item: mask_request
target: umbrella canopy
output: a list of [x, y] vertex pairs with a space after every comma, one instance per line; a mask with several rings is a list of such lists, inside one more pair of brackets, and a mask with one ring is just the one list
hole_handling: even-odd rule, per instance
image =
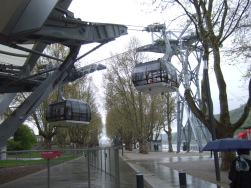
[[238, 138], [223, 138], [225, 139], [221, 139], [213, 141], [208, 142], [208, 143], [203, 149], [203, 151], [237, 151], [237, 149], [251, 149], [251, 140], [246, 140]]
[[240, 135], [239, 133], [237, 137], [239, 138], [246, 139], [247, 137], [247, 132], [241, 132]]

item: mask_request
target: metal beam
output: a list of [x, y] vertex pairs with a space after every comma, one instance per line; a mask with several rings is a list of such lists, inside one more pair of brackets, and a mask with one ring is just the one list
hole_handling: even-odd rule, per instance
[[80, 49], [80, 47], [72, 47], [69, 54], [65, 60], [60, 66], [57, 70], [55, 70], [53, 74], [51, 74], [33, 93], [10, 115], [0, 126], [0, 147], [5, 145], [6, 142], [11, 136], [22, 124], [31, 114], [49, 95], [54, 89], [56, 86], [62, 82], [68, 74], [67, 70], [73, 65]]
[[[0, 103], [0, 115], [4, 114], [6, 110], [9, 106], [9, 105], [12, 101], [16, 95], [16, 92], [18, 92], [16, 89], [15, 85], [12, 91], [13, 92], [2, 92], [3, 93], [7, 93], [1, 98]], [[35, 54], [29, 54], [29, 55], [24, 64], [24, 66], [29, 66], [31, 70], [33, 69], [37, 61], [40, 56], [39, 56]], [[33, 50], [41, 52], [44, 50], [47, 45], [48, 44], [46, 44], [39, 42], [33, 46]], [[6, 85], [1, 85], [0, 88], [3, 87], [3, 89], [10, 89], [10, 90], [12, 89], [5, 86]], [[1, 91], [1, 88], [0, 90]]]

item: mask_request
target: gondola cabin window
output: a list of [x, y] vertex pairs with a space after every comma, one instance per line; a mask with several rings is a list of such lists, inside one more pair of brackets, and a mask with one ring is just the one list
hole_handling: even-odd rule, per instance
[[71, 107], [71, 103], [67, 102], [69, 103], [65, 103], [65, 118], [67, 119], [71, 119], [72, 117]]
[[177, 75], [175, 67], [171, 64], [163, 61], [159, 59], [159, 60], [152, 61], [145, 63], [141, 63], [136, 65], [133, 70], [133, 83], [136, 89], [139, 91], [152, 94], [158, 94], [170, 92], [175, 92], [179, 86]]
[[89, 104], [84, 101], [72, 99], [65, 99], [67, 100], [53, 102], [49, 105], [46, 116], [47, 121], [53, 126], [70, 126], [75, 124], [82, 125], [88, 125], [91, 120], [91, 110]]
[[76, 120], [76, 121], [80, 120], [80, 110], [79, 103], [77, 101], [73, 101], [71, 102], [72, 110], [72, 120]]
[[65, 110], [65, 106], [62, 102], [61, 104], [59, 104], [55, 106], [56, 114], [56, 120], [58, 121], [66, 119], [65, 118], [65, 113], [64, 115]]

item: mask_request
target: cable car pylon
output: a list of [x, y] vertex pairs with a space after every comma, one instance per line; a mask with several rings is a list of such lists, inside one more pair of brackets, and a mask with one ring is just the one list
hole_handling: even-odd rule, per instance
[[[208, 142], [210, 138], [210, 134], [208, 130], [195, 116], [192, 112], [186, 101], [184, 96], [181, 91], [189, 88], [192, 92], [193, 97], [197, 106], [201, 109], [201, 97], [199, 83], [199, 74], [202, 57], [203, 48], [200, 46], [199, 41], [196, 35], [192, 33], [185, 36], [183, 36], [187, 31], [191, 23], [190, 20], [181, 33], [171, 32], [173, 31], [167, 31], [165, 24], [160, 24], [156, 23], [148, 26], [144, 29], [148, 32], [151, 32], [152, 36], [152, 44], [146, 45], [138, 48], [137, 51], [140, 52], [148, 52], [163, 53], [164, 55], [161, 61], [166, 62], [171, 65], [174, 69], [178, 71], [176, 84], [173, 88], [177, 88], [172, 90], [164, 90], [157, 87], [155, 89], [155, 93], [168, 92], [177, 92], [177, 151], [179, 154], [181, 145], [183, 141], [183, 150], [190, 151], [191, 147], [192, 135], [194, 135], [198, 148], [199, 152], [202, 152], [202, 137]], [[170, 62], [173, 56], [177, 56], [177, 64], [180, 63], [179, 71], [172, 65], [174, 64]], [[144, 92], [144, 90], [138, 86], [134, 78], [134, 82], [135, 88]], [[134, 70], [133, 77], [138, 78], [135, 71], [139, 65], [137, 65]], [[149, 83], [148, 90], [149, 90], [151, 83]], [[180, 83], [182, 87], [178, 87]], [[152, 93], [145, 89], [148, 93]], [[146, 79], [143, 81], [146, 82]]]

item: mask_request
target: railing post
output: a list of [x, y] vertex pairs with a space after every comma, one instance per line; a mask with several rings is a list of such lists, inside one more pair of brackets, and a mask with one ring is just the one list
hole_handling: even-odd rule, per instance
[[90, 151], [88, 148], [87, 153], [87, 157], [88, 171], [88, 188], [91, 188], [90, 180], [91, 182], [90, 177]]
[[111, 170], [111, 149], [109, 149], [109, 171], [110, 175], [112, 175]]
[[107, 172], [106, 168], [107, 164], [106, 166], [107, 160], [107, 152], [105, 148], [105, 172]]
[[103, 150], [104, 149], [100, 150], [101, 156], [101, 162], [100, 160], [101, 164], [101, 172], [103, 170], [102, 165], [102, 158]]
[[120, 188], [120, 176], [119, 161], [119, 149], [117, 148], [115, 148], [115, 165], [116, 173], [117, 183], [117, 187]]

